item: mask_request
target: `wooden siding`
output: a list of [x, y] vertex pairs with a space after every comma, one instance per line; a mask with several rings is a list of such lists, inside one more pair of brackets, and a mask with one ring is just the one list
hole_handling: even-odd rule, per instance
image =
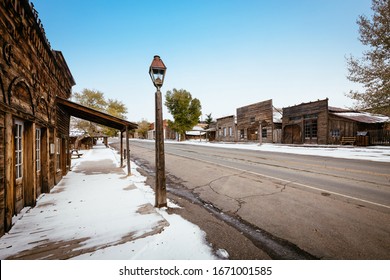
[[57, 115], [56, 113], [57, 119], [57, 133], [59, 136], [66, 137], [69, 135], [70, 129], [69, 131], [70, 123], [70, 116], [68, 112], [61, 108], [62, 107], [57, 106]]
[[343, 137], [347, 137], [356, 136], [357, 130], [357, 126], [356, 122], [335, 116], [331, 114], [329, 114], [329, 139], [328, 144], [340, 144], [341, 142], [341, 138]]
[[4, 233], [5, 231], [4, 224], [5, 226], [5, 210], [6, 206], [5, 193], [5, 115], [1, 113], [0, 114], [0, 233]]
[[265, 130], [266, 134], [266, 137], [262, 137], [262, 142], [273, 142], [273, 131], [274, 127], [273, 122], [273, 110], [272, 99], [261, 102], [238, 108], [237, 109], [237, 126], [238, 140], [243, 141], [252, 141], [259, 140], [258, 135], [263, 133], [263, 131], [259, 131], [261, 125], [262, 130]]

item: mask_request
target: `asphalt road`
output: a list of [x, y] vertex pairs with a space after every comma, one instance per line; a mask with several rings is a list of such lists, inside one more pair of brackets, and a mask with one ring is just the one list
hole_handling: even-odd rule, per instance
[[[165, 143], [166, 169], [170, 192], [177, 194], [184, 194], [179, 190], [184, 190], [196, 196], [206, 205], [211, 205], [225, 216], [236, 218], [244, 224], [252, 226], [253, 232], [265, 233], [265, 239], [276, 239], [287, 248], [296, 249], [299, 258], [301, 253], [307, 253], [311, 256], [322, 259], [390, 259], [390, 163], [290, 154], [219, 148], [184, 144], [173, 144]], [[131, 156], [152, 174], [154, 161], [154, 143], [149, 141], [131, 141]], [[283, 255], [281, 247], [273, 247], [265, 241], [256, 241], [256, 235], [247, 237], [269, 254], [273, 258], [296, 258], [292, 255]]]

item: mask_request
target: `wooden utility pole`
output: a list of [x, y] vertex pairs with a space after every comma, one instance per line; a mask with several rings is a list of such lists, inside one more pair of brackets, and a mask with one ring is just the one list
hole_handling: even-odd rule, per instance
[[156, 135], [155, 144], [156, 156], [155, 160], [156, 168], [156, 182], [155, 193], [156, 191], [155, 200], [155, 206], [159, 208], [167, 206], [166, 185], [165, 166], [164, 143], [163, 127], [162, 106], [162, 102], [161, 91], [157, 86], [157, 90], [155, 94], [155, 129]]
[[156, 178], [155, 193], [155, 207], [166, 207], [167, 205], [166, 185], [165, 168], [164, 140], [163, 122], [162, 111], [162, 100], [160, 88], [162, 87], [164, 80], [166, 69], [166, 67], [163, 62], [158, 55], [155, 55], [152, 63], [149, 68], [149, 74], [157, 90], [155, 94], [155, 160], [156, 170], [155, 174]]

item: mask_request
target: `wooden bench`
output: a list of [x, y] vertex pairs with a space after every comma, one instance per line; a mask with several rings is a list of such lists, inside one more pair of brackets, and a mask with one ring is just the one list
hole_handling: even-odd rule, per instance
[[342, 137], [341, 140], [341, 145], [348, 144], [348, 143], [352, 145], [354, 145], [356, 141], [356, 137]]
[[74, 149], [71, 151], [71, 156], [72, 154], [73, 156], [74, 152], [79, 159], [83, 154], [84, 153], [78, 153], [80, 152], [76, 149]]

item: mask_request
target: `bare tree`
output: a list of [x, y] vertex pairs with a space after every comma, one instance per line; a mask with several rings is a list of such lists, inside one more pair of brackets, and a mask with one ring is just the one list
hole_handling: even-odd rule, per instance
[[360, 40], [362, 44], [368, 47], [368, 50], [364, 52], [362, 58], [356, 58], [351, 56], [347, 58], [348, 68], [348, 78], [349, 80], [363, 85], [364, 91], [362, 92], [351, 90], [348, 96], [357, 101], [356, 105], [358, 109], [363, 109], [368, 110], [374, 113], [378, 113], [390, 115], [390, 0], [372, 0], [372, 7], [373, 13], [372, 20], [363, 15], [359, 16], [357, 23], [359, 27]]

